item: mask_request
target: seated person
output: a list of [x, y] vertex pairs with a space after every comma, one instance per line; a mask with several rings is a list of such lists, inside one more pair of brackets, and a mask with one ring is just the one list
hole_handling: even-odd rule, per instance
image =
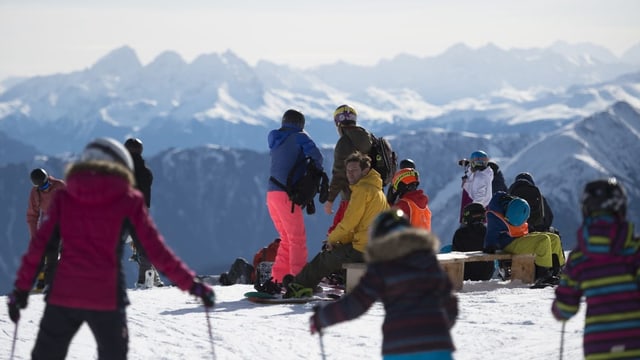
[[382, 179], [380, 174], [375, 170], [371, 168], [371, 160], [369, 156], [356, 151], [345, 160], [347, 178], [350, 184], [351, 194], [344, 216], [327, 237], [323, 251], [314, 257], [311, 262], [307, 263], [295, 277], [290, 274], [286, 275], [283, 280], [283, 286], [286, 291], [284, 297], [295, 297], [310, 296], [313, 290], [324, 277], [341, 270], [343, 264], [353, 262], [364, 262], [364, 253], [368, 240], [368, 229], [375, 217], [382, 211], [388, 209], [387, 201], [382, 189]]
[[487, 214], [487, 232], [485, 236], [484, 252], [493, 253], [498, 250], [513, 254], [535, 254], [535, 274], [536, 284], [544, 283], [557, 285], [559, 280], [558, 276], [561, 267], [565, 261], [560, 239], [558, 235], [552, 233], [542, 232], [529, 233], [527, 221], [530, 211], [528, 203], [523, 199], [509, 195], [499, 190], [492, 198], [489, 204]]
[[[487, 229], [485, 224], [486, 218], [485, 208], [479, 203], [471, 203], [464, 208], [463, 213], [462, 223], [454, 234], [452, 242], [452, 251], [474, 251], [483, 250], [485, 234]], [[495, 268], [493, 260], [484, 262], [473, 262], [465, 263], [464, 270], [464, 280], [488, 280], [492, 278]]]

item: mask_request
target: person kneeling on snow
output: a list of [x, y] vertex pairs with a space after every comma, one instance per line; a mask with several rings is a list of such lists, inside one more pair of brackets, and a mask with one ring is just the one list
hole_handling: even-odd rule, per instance
[[535, 254], [535, 279], [537, 284], [557, 285], [559, 280], [558, 275], [565, 261], [560, 239], [558, 235], [552, 233], [540, 232], [529, 233], [527, 221], [530, 211], [528, 203], [523, 199], [498, 191], [492, 198], [488, 206], [487, 217], [487, 230], [484, 243], [484, 253], [494, 253], [498, 250], [513, 254]]
[[83, 323], [87, 323], [96, 338], [98, 359], [126, 359], [129, 342], [125, 307], [129, 304], [121, 261], [125, 241], [130, 234], [141, 246], [151, 262], [179, 288], [201, 298], [206, 307], [213, 307], [215, 295], [211, 287], [199, 281], [193, 272], [168, 248], [147, 211], [142, 192], [134, 189], [133, 160], [123, 145], [111, 138], [99, 138], [86, 145], [79, 161], [68, 168], [66, 176], [67, 189], [59, 190], [49, 208], [48, 215], [32, 238], [18, 270], [13, 291], [8, 297], [9, 318], [16, 324], [20, 318], [20, 310], [26, 308], [30, 289], [37, 274], [40, 259], [51, 244], [63, 239], [63, 249], [46, 298], [46, 305], [32, 354], [32, 359], [63, 359], [73, 338]]
[[439, 248], [439, 239], [433, 234], [423, 229], [412, 227], [402, 210], [392, 209], [380, 213], [372, 224], [370, 237], [365, 254], [367, 269], [357, 286], [349, 293], [337, 301], [314, 309], [315, 313], [310, 317], [310, 329], [312, 334], [334, 324], [356, 318], [363, 314], [378, 300], [383, 302], [386, 314], [384, 322], [382, 352], [384, 358], [439, 359], [453, 359], [452, 354], [455, 349], [450, 330], [455, 323], [458, 313], [458, 300], [452, 289], [452, 284], [448, 276], [440, 266], [435, 254]]

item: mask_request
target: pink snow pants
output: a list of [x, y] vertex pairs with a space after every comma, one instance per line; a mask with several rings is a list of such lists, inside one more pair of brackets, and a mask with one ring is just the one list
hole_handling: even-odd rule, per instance
[[269, 191], [267, 194], [267, 204], [270, 216], [278, 233], [279, 233], [281, 240], [272, 269], [273, 281], [282, 282], [283, 277], [288, 274], [296, 275], [306, 265], [308, 253], [306, 241], [306, 235], [303, 215], [301, 207], [296, 205], [292, 214], [291, 209], [292, 204], [285, 191]]

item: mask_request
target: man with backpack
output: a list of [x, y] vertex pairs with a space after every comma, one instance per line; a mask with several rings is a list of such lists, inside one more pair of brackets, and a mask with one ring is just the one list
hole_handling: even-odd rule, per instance
[[329, 186], [328, 198], [324, 205], [325, 212], [330, 215], [333, 214], [333, 203], [339, 194], [341, 198], [341, 202], [334, 218], [333, 224], [329, 230], [330, 233], [336, 225], [340, 222], [350, 198], [351, 192], [347, 178], [345, 168], [345, 160], [348, 156], [357, 151], [363, 154], [368, 154], [371, 150], [372, 143], [371, 134], [365, 129], [357, 125], [357, 113], [355, 109], [348, 105], [340, 105], [334, 112], [334, 121], [338, 133], [340, 137], [337, 142], [334, 149], [334, 159], [331, 180]]
[[269, 213], [281, 240], [272, 270], [273, 281], [280, 283], [286, 274], [299, 272], [306, 263], [308, 254], [304, 221], [301, 205], [292, 201], [286, 187], [302, 178], [306, 170], [307, 158], [310, 158], [316, 169], [323, 171], [323, 159], [322, 155], [314, 142], [304, 130], [305, 118], [301, 112], [290, 108], [283, 114], [280, 128], [269, 132], [268, 139], [271, 159], [270, 170], [270, 178], [266, 197]]
[[382, 177], [382, 186], [388, 184], [395, 173], [397, 166], [397, 158], [388, 141], [382, 137], [378, 138], [362, 127], [357, 125], [357, 111], [349, 105], [340, 105], [334, 112], [334, 122], [340, 137], [334, 149], [334, 160], [331, 180], [328, 193], [328, 200], [323, 207], [328, 215], [333, 214], [333, 203], [339, 194], [341, 197], [341, 201], [331, 226], [328, 231], [329, 234], [341, 220], [350, 198], [349, 184], [346, 177], [344, 161], [348, 156], [357, 151], [370, 157], [373, 167]]

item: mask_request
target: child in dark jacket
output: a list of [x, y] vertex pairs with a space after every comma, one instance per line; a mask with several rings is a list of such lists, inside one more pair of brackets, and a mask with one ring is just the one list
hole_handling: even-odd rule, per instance
[[[452, 242], [452, 251], [481, 251], [484, 247], [484, 240], [486, 233], [486, 212], [484, 207], [479, 203], [471, 203], [464, 208], [461, 226], [455, 231]], [[486, 261], [484, 262], [474, 262], [466, 263], [464, 267], [464, 280], [487, 280], [491, 279], [495, 271], [495, 266], [493, 261]]]
[[31, 359], [64, 359], [71, 340], [82, 324], [86, 322], [96, 338], [99, 359], [126, 359], [128, 350], [128, 334], [125, 307], [129, 304], [121, 260], [126, 239], [130, 235], [147, 255], [150, 261], [178, 287], [202, 299], [206, 307], [214, 306], [214, 292], [209, 286], [197, 280], [194, 273], [168, 248], [148, 213], [142, 193], [133, 188], [133, 161], [122, 144], [110, 138], [98, 138], [86, 146], [79, 161], [68, 168], [66, 178], [67, 187], [57, 193], [49, 209], [47, 218], [33, 236], [17, 273], [14, 290], [8, 297], [9, 318], [17, 324], [20, 317], [20, 309], [26, 308], [29, 293], [42, 255], [50, 244], [64, 238], [63, 248], [46, 299], [46, 304]]
[[552, 306], [552, 312], [556, 319], [564, 321], [569, 319], [578, 312], [582, 296], [586, 298], [586, 316], [584, 332], [583, 348], [585, 359], [640, 359], [640, 239], [634, 238], [633, 225], [626, 220], [626, 198], [625, 191], [615, 178], [589, 182], [585, 187], [582, 199], [583, 224], [577, 233], [577, 246], [570, 254], [556, 291], [556, 298]]
[[382, 212], [372, 224], [370, 239], [368, 243], [365, 256], [368, 264], [366, 272], [357, 286], [340, 300], [317, 309], [311, 320], [311, 333], [319, 332], [327, 326], [359, 317], [377, 300], [381, 300], [385, 307], [386, 315], [382, 329], [383, 337], [382, 353], [385, 359], [405, 355], [418, 356], [422, 359], [451, 359], [454, 346], [450, 330], [455, 323], [458, 312], [457, 298], [452, 291], [452, 285], [447, 275], [440, 266], [435, 254], [440, 245], [437, 237], [423, 229], [413, 228], [401, 210], [393, 209]]

